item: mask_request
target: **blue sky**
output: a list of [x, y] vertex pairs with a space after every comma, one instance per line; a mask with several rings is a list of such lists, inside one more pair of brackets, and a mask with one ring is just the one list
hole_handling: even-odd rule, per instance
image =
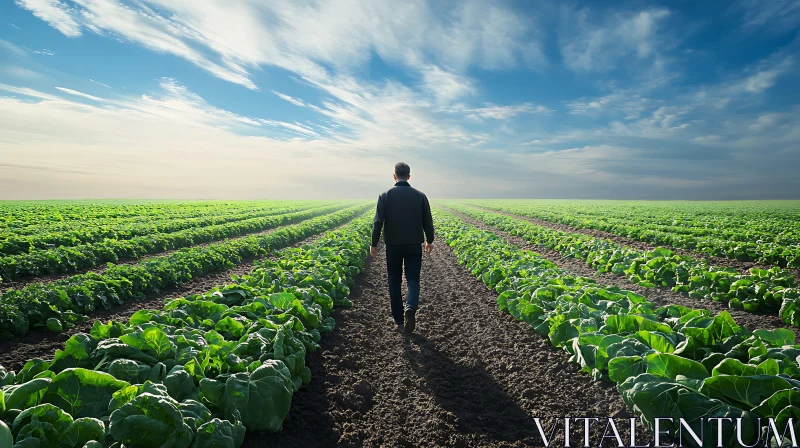
[[371, 197], [391, 183], [392, 164], [403, 159], [412, 166], [412, 182], [433, 197], [521, 197], [667, 199], [797, 198], [800, 194], [800, 97], [798, 64], [800, 1], [541, 2], [513, 1], [247, 1], [201, 2], [190, 0], [17, 0], [0, 6], [0, 198], [151, 197], [214, 198], [305, 197]]

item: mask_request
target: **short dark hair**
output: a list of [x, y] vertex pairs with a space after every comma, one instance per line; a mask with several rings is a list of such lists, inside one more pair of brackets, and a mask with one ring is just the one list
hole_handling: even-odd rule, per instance
[[404, 162], [400, 162], [395, 165], [395, 174], [399, 180], [408, 180], [410, 173], [410, 166]]

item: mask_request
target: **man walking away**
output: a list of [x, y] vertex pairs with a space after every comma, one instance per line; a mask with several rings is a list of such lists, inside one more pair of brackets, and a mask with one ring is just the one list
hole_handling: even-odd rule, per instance
[[[426, 241], [424, 249], [427, 253], [431, 253], [434, 236], [434, 229], [429, 202], [425, 194], [411, 187], [408, 182], [410, 178], [410, 167], [404, 162], [396, 164], [394, 176], [395, 186], [379, 196], [374, 221], [370, 254], [374, 257], [377, 252], [377, 245], [383, 228], [387, 264], [388, 282], [393, 320], [396, 325], [402, 325], [409, 334], [415, 330], [415, 315], [418, 305], [420, 290], [420, 276], [422, 256], [422, 244]], [[404, 313], [401, 293], [401, 285], [404, 265], [408, 290], [406, 296]]]

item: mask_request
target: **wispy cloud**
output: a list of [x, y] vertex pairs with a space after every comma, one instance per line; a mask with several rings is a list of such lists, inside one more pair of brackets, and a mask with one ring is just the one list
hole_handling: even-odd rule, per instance
[[284, 122], [276, 120], [267, 120], [263, 119], [261, 120], [257, 120], [261, 123], [271, 126], [275, 126], [284, 128], [295, 134], [307, 137], [311, 137], [320, 138], [321, 136], [311, 128], [307, 126], [297, 122], [293, 123]]
[[[0, 41], [0, 51], [14, 61], [0, 70], [0, 114], [11, 119], [0, 123], [0, 155], [20, 159], [18, 182], [51, 159], [60, 180], [82, 164], [102, 178], [112, 164], [130, 184], [145, 189], [147, 184], [209, 192], [196, 177], [209, 180], [222, 191], [230, 187], [213, 175], [235, 173], [236, 191], [274, 196], [273, 191], [334, 194], [325, 187], [335, 178], [359, 194], [372, 185], [368, 174], [401, 158], [436, 172], [441, 193], [581, 195], [581, 190], [600, 195], [703, 191], [749, 192], [731, 183], [737, 171], [753, 174], [749, 186], [777, 192], [766, 180], [775, 178], [783, 187], [797, 185], [786, 168], [798, 161], [800, 112], [790, 104], [794, 96], [775, 101], [775, 89], [797, 78], [796, 43], [776, 50], [775, 33], [790, 30], [796, 2], [777, 0], [769, 5], [743, 1], [720, 16], [721, 23], [689, 20], [682, 3], [653, 8], [636, 3], [600, 8], [588, 1], [586, 9], [545, 1], [534, 6], [485, 0], [449, 1], [336, 0], [199, 2], [192, 0], [15, 0], [17, 4], [73, 40], [57, 48], [60, 58], [36, 58], [13, 43]], [[72, 46], [91, 45], [99, 39], [115, 39], [121, 52], [135, 46], [182, 60], [212, 80], [189, 75], [184, 79], [195, 91], [173, 79], [163, 77], [153, 89], [151, 72], [144, 81], [103, 71], [71, 78], [62, 64]], [[720, 42], [690, 41], [693, 36], [716, 36], [717, 27], [740, 31], [746, 28], [749, 46], [727, 60], [713, 48]], [[195, 92], [209, 92], [207, 98], [221, 98], [211, 91], [223, 85], [214, 78], [254, 91], [213, 105]], [[151, 177], [149, 170], [156, 162], [179, 168], [174, 180]], [[778, 166], [775, 174], [754, 157], [765, 151]], [[269, 108], [252, 106], [266, 98]], [[471, 179], [469, 188], [453, 179]], [[242, 98], [254, 102], [240, 109]], [[761, 61], [751, 55], [764, 49]], [[136, 52], [145, 61], [147, 52]]]
[[[212, 107], [195, 95], [169, 80], [165, 80], [160, 93], [141, 98], [126, 97], [87, 104], [26, 88], [0, 85], [0, 89], [35, 99], [31, 101], [0, 96], [0, 133], [4, 137], [0, 143], [0, 152], [5, 160], [15, 160], [14, 166], [6, 166], [0, 186], [0, 196], [8, 197], [25, 184], [27, 197], [84, 197], [88, 196], [165, 197], [333, 197], [352, 194], [349, 187], [331, 182], [331, 174], [352, 170], [374, 171], [381, 165], [367, 154], [354, 159], [330, 153], [333, 144], [321, 140], [273, 138], [239, 134], [241, 128], [267, 128], [256, 120]], [[374, 189], [378, 186], [354, 180], [359, 189]], [[297, 177], [292, 166], [303, 166], [304, 176]]]
[[76, 37], [81, 35], [80, 25], [75, 19], [75, 11], [71, 10], [66, 4], [58, 0], [16, 0], [16, 4], [23, 8], [30, 10], [34, 15], [62, 33], [69, 37]]
[[469, 109], [454, 109], [454, 111], [466, 114], [467, 118], [480, 119], [507, 120], [521, 114], [547, 114], [554, 111], [542, 105], [538, 105], [528, 102], [519, 105], [491, 105], [484, 107]]
[[692, 140], [696, 142], [703, 143], [711, 143], [716, 142], [720, 140], [720, 136], [711, 134], [712, 135], [706, 135], [695, 137]]
[[665, 9], [650, 9], [634, 12], [628, 11], [604, 15], [600, 15], [601, 21], [596, 20], [597, 15], [586, 9], [578, 10], [565, 9], [562, 14], [566, 23], [565, 29], [560, 38], [560, 48], [566, 65], [575, 71], [600, 72], [622, 69], [623, 61], [645, 61], [652, 64], [657, 69], [662, 68], [665, 63], [663, 52], [668, 40], [660, 32], [660, 27], [670, 15], [670, 11]]
[[458, 74], [470, 66], [497, 69], [537, 60], [537, 45], [524, 21], [509, 9], [488, 1], [469, 1], [448, 11], [420, 1], [403, 6], [391, 1], [361, 2], [315, 2], [304, 4], [285, 1], [257, 4], [239, 4], [226, 7], [201, 2], [152, 0], [124, 5], [115, 0], [81, 1], [67, 4], [57, 0], [17, 0], [19, 4], [69, 37], [79, 36], [82, 28], [96, 33], [113, 35], [155, 51], [173, 54], [189, 61], [220, 78], [255, 89], [249, 73], [253, 67], [267, 65], [287, 69], [314, 83], [327, 82], [330, 74], [326, 66], [344, 74], [368, 61], [373, 52], [388, 61], [397, 61], [416, 69], [425, 83], [440, 91], [444, 100], [453, 99], [471, 91], [470, 82]]
[[68, 37], [77, 37], [82, 34], [81, 27], [99, 34], [109, 33], [158, 52], [170, 53], [188, 60], [216, 76], [231, 82], [241, 84], [251, 89], [257, 88], [249, 79], [247, 71], [239, 64], [233, 61], [222, 64], [211, 61], [202, 53], [190, 45], [192, 33], [190, 29], [159, 15], [149, 8], [137, 11], [114, 0], [96, 0], [80, 2], [70, 6], [58, 0], [17, 0], [18, 5], [31, 11], [36, 16], [43, 20]]
[[62, 87], [55, 87], [56, 89], [68, 94], [81, 97], [95, 101], [100, 102], [105, 102], [105, 100], [101, 98], [81, 92], [75, 90]]
[[300, 107], [306, 107], [306, 104], [301, 100], [285, 94], [272, 90], [271, 92], [283, 100]]
[[750, 93], [761, 93], [773, 86], [778, 78], [787, 72], [794, 66], [795, 60], [793, 56], [786, 56], [777, 61], [766, 61], [759, 66], [755, 71], [755, 73], [749, 76], [740, 82], [731, 86], [730, 90], [734, 92], [741, 90]]
[[734, 8], [743, 12], [741, 22], [744, 29], [748, 31], [764, 30], [769, 33], [787, 32], [797, 28], [800, 23], [800, 1], [796, 0], [772, 0], [768, 1], [748, 0], [741, 0], [735, 4]]
[[645, 97], [641, 94], [622, 90], [616, 90], [609, 94], [594, 98], [588, 98], [584, 97], [576, 100], [568, 101], [566, 104], [571, 114], [577, 115], [603, 113], [607, 114], [620, 112], [624, 113], [626, 119], [634, 119], [638, 117], [645, 111], [653, 107], [656, 102], [651, 98]]
[[89, 81], [98, 85], [111, 89], [111, 87], [110, 86], [103, 83], [97, 81], [93, 79], [89, 78]]
[[759, 116], [754, 123], [749, 126], [749, 130], [750, 129], [757, 132], [761, 132], [773, 128], [777, 124], [783, 121], [786, 121], [792, 117], [788, 114], [784, 113], [768, 113]]
[[26, 53], [25, 49], [5, 40], [0, 39], [0, 48], [1, 48], [15, 55], [20, 56], [24, 56]]
[[0, 91], [3, 91], [11, 93], [41, 100], [56, 101], [60, 101], [63, 99], [54, 95], [43, 93], [31, 88], [14, 86], [5, 84], [0, 84]]
[[46, 79], [46, 76], [41, 73], [27, 68], [14, 65], [8, 66], [0, 66], [0, 74], [6, 75], [17, 80], [24, 80], [28, 82], [33, 81], [37, 81], [41, 80]]
[[431, 65], [423, 69], [422, 76], [424, 88], [440, 102], [446, 104], [463, 97], [475, 94], [477, 90], [472, 80], [464, 76], [444, 70], [435, 65]]

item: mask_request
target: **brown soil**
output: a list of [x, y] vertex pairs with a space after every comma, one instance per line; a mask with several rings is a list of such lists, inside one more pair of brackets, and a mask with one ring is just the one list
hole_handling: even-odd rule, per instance
[[[111, 320], [126, 322], [136, 312], [143, 309], [161, 309], [166, 299], [207, 292], [216, 286], [223, 286], [230, 283], [233, 275], [241, 276], [249, 273], [263, 257], [246, 259], [240, 264], [226, 271], [195, 278], [191, 281], [148, 295], [144, 300], [129, 302], [109, 310], [99, 309], [92, 313], [89, 320], [76, 326], [61, 334], [55, 334], [44, 331], [32, 331], [24, 336], [12, 339], [0, 341], [0, 364], [8, 370], [19, 371], [27, 361], [34, 358], [51, 359], [57, 349], [62, 349], [66, 340], [74, 334], [89, 331], [96, 320], [106, 321]], [[298, 247], [311, 242], [321, 235], [316, 234], [290, 247]]]
[[553, 250], [533, 244], [521, 237], [514, 236], [464, 215], [450, 210], [460, 218], [472, 225], [495, 233], [503, 237], [509, 242], [517, 246], [539, 254], [558, 265], [562, 269], [574, 274], [594, 279], [599, 283], [606, 285], [614, 285], [647, 297], [651, 301], [660, 306], [672, 304], [680, 305], [692, 308], [704, 308], [716, 313], [727, 310], [738, 324], [753, 330], [760, 329], [786, 328], [793, 331], [800, 342], [800, 329], [788, 324], [775, 314], [768, 314], [752, 313], [739, 310], [730, 309], [727, 305], [711, 301], [703, 301], [691, 298], [675, 292], [668, 288], [647, 288], [633, 283], [625, 277], [616, 275], [612, 273], [600, 273], [580, 259], [568, 258]]
[[322, 350], [309, 355], [308, 363], [312, 372], [311, 384], [295, 394], [290, 413], [281, 432], [273, 434], [248, 434], [244, 447], [279, 446], [293, 447], [362, 446], [543, 446], [533, 418], [540, 417], [546, 432], [557, 417], [630, 417], [613, 384], [595, 382], [568, 360], [568, 354], [555, 348], [526, 324], [497, 309], [497, 296], [457, 263], [449, 248], [440, 242], [431, 254], [424, 256], [420, 307], [415, 335], [408, 335], [391, 323], [387, 284], [382, 250], [358, 278], [351, 298], [355, 305], [352, 309], [335, 309], [336, 329], [322, 338]]
[[[597, 238], [610, 240], [618, 244], [646, 251], [652, 250], [660, 246], [607, 232], [599, 230], [573, 227], [563, 224], [553, 222], [500, 211], [487, 208], [474, 206], [476, 208], [495, 213], [527, 221], [537, 225], [565, 232], [585, 234]], [[768, 269], [774, 266], [752, 262], [740, 261], [723, 257], [716, 257], [701, 253], [681, 248], [673, 247], [667, 247], [672, 251], [679, 255], [688, 256], [700, 260], [706, 260], [710, 265], [725, 268], [732, 268], [745, 275], [752, 268]], [[800, 284], [800, 270], [796, 269], [788, 269], [795, 277]]]

